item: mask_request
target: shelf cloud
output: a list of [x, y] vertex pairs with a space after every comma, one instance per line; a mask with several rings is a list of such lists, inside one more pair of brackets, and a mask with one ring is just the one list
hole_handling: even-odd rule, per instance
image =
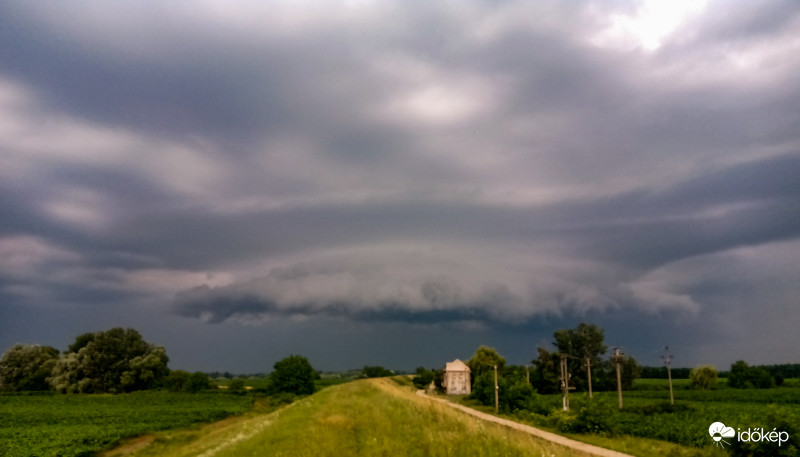
[[[94, 1], [45, 4], [8, 0], [0, 3], [0, 321], [26, 324], [0, 334], [2, 346], [32, 337], [63, 348], [72, 336], [110, 324], [137, 327], [178, 348], [170, 359], [199, 365], [197, 352], [239, 347], [243, 327], [251, 339], [330, 357], [321, 341], [363, 337], [367, 349], [378, 333], [422, 332], [433, 340], [510, 345], [512, 333], [530, 329], [539, 345], [556, 327], [594, 318], [632, 346], [664, 346], [663, 333], [636, 334], [637, 322], [660, 322], [688, 341], [710, 320], [716, 323], [695, 354], [725, 365], [718, 347], [740, 348], [756, 362], [785, 361], [800, 340], [776, 330], [799, 323], [795, 258], [800, 254], [800, 90], [796, 76], [800, 70], [800, 7], [794, 2], [670, 2], [670, 9], [645, 0], [622, 4], [587, 1], [422, 3], [416, 2], [124, 2], [111, 5]], [[757, 360], [765, 352], [741, 340], [741, 323], [749, 319], [775, 360]], [[170, 325], [208, 344], [186, 348]], [[293, 336], [314, 327], [316, 340]], [[337, 336], [335, 327], [353, 329], [353, 336]], [[398, 364], [413, 357], [399, 349]], [[248, 367], [243, 355], [231, 363]]]

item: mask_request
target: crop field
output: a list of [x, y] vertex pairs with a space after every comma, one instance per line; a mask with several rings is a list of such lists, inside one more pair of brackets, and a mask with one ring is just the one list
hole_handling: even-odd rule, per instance
[[[699, 450], [691, 455], [718, 455], [708, 432], [709, 425], [719, 421], [735, 428], [762, 428], [788, 431], [793, 438], [789, 445], [797, 446], [800, 430], [800, 388], [792, 386], [767, 389], [735, 389], [723, 387], [711, 390], [692, 390], [679, 382], [674, 391], [675, 405], [670, 405], [668, 387], [665, 380], [641, 380], [641, 384], [635, 390], [623, 392], [624, 409], [619, 411], [617, 392], [596, 392], [591, 405], [587, 393], [574, 393], [570, 395], [570, 413], [561, 413], [562, 399], [560, 394], [537, 396], [537, 411], [518, 411], [512, 416], [518, 420], [569, 434], [582, 427], [581, 434], [571, 435], [578, 439], [611, 448], [636, 454], [635, 448], [621, 448], [616, 445], [624, 441], [621, 436], [629, 436], [628, 442], [636, 442], [635, 437], [664, 441]], [[646, 451], [637, 454], [647, 456]], [[586, 428], [595, 428], [587, 432]]]
[[39, 456], [87, 456], [112, 446], [122, 439], [162, 430], [189, 426], [197, 423], [214, 421], [250, 410], [252, 400], [244, 396], [217, 394], [195, 394], [156, 392], [139, 392], [130, 394], [110, 395], [0, 395], [0, 455], [8, 457]]

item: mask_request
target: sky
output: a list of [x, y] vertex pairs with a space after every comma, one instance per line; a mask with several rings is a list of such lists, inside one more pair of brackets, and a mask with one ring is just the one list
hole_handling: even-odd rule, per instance
[[605, 329], [605, 341], [646, 365], [658, 366], [668, 345], [676, 367], [711, 363], [724, 370], [740, 358], [752, 364], [800, 363], [800, 41], [800, 3], [793, 0], [660, 1], [358, 1], [0, 1], [0, 352], [16, 343], [47, 344], [63, 350], [80, 334], [120, 326], [138, 329], [147, 341], [165, 346], [173, 369], [253, 373], [270, 371], [274, 362], [290, 354], [305, 355], [316, 369], [336, 371], [370, 365], [409, 370], [471, 356], [480, 344], [494, 347], [512, 364], [529, 364], [539, 346], [552, 348], [552, 332], [588, 321]]

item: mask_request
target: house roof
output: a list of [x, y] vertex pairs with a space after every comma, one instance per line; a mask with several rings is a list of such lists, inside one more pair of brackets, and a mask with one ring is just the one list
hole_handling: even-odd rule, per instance
[[445, 372], [452, 371], [465, 371], [469, 372], [470, 370], [468, 366], [463, 362], [459, 359], [457, 359], [452, 362], [446, 363]]

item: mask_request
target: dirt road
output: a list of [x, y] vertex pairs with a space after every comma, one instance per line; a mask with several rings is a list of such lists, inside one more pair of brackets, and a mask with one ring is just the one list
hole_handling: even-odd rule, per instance
[[519, 423], [481, 412], [465, 406], [447, 401], [443, 399], [428, 397], [423, 390], [418, 390], [417, 395], [428, 398], [432, 401], [438, 401], [478, 418], [503, 425], [513, 429], [525, 432], [535, 436], [566, 447], [600, 457], [632, 457], [630, 455], [592, 445], [574, 440], [549, 432], [534, 427]]

